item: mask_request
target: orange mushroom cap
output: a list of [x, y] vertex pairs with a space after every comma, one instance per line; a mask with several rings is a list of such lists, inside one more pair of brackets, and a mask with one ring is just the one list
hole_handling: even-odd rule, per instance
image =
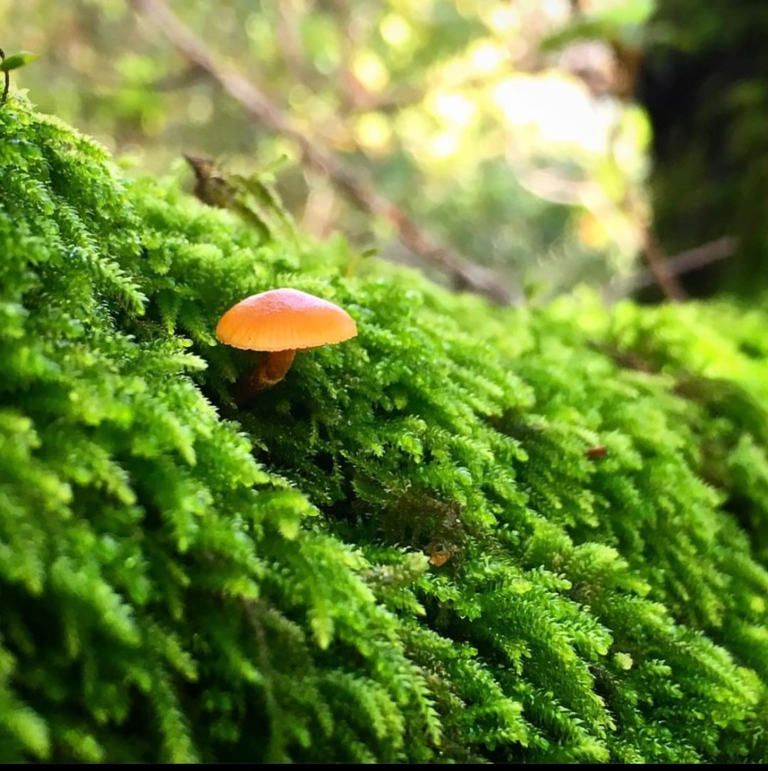
[[229, 309], [221, 318], [217, 326], [216, 335], [221, 342], [237, 348], [261, 351], [278, 351], [304, 349], [347, 340], [357, 335], [356, 323], [348, 313], [333, 303], [295, 289], [283, 288], [268, 291], [249, 297]]

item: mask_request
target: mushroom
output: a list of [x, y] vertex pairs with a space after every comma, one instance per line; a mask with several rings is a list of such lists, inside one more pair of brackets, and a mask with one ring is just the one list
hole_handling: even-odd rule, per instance
[[258, 393], [273, 386], [282, 380], [291, 366], [297, 351], [344, 341], [357, 335], [356, 323], [347, 312], [333, 303], [295, 289], [282, 288], [268, 291], [246, 298], [229, 309], [218, 322], [216, 334], [220, 342], [242, 349], [268, 352], [268, 357], [238, 386], [236, 400], [241, 403]]

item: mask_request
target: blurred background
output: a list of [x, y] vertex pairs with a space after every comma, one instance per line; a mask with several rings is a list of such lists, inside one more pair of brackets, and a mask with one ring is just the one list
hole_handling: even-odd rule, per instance
[[[374, 246], [387, 259], [417, 265], [445, 284], [461, 285], [431, 247], [442, 244], [451, 256], [490, 269], [514, 299], [544, 300], [588, 283], [610, 300], [629, 295], [651, 301], [726, 292], [759, 297], [768, 281], [768, 1], [662, 0], [283, 0], [0, 0], [0, 44], [8, 54], [27, 49], [41, 58], [12, 73], [15, 87], [28, 90], [32, 102], [101, 140], [132, 173], [176, 173], [190, 190], [194, 179], [181, 153], [212, 158], [226, 170], [270, 177], [301, 227], [322, 239], [342, 231], [360, 251]], [[238, 98], [225, 84], [237, 72], [252, 89]]]

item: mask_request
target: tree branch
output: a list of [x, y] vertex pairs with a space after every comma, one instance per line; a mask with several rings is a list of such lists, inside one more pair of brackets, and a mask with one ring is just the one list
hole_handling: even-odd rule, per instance
[[511, 304], [515, 298], [512, 292], [494, 272], [467, 260], [454, 251], [424, 235], [418, 226], [396, 205], [345, 169], [336, 157], [313, 142], [292, 126], [288, 118], [273, 101], [240, 74], [224, 67], [208, 52], [204, 44], [176, 17], [163, 0], [131, 0], [131, 4], [138, 14], [153, 22], [181, 54], [192, 63], [208, 72], [213, 79], [256, 120], [290, 140], [299, 148], [304, 163], [325, 173], [340, 191], [362, 208], [389, 221], [395, 228], [402, 244], [428, 262], [436, 266], [451, 276], [457, 288], [481, 294], [500, 304]]
[[[672, 302], [679, 302], [686, 299], [686, 293], [676, 274], [669, 270], [669, 265], [666, 255], [653, 230], [652, 226], [635, 189], [629, 186], [622, 197], [621, 205], [628, 215], [637, 222], [641, 241], [641, 255], [646, 263], [650, 274], [666, 299]], [[611, 162], [618, 168], [615, 152], [611, 151]], [[613, 146], [618, 126], [612, 132], [611, 146]]]
[[729, 236], [723, 236], [719, 238], [683, 252], [669, 259], [668, 268], [673, 274], [678, 275], [693, 271], [719, 260], [732, 256], [736, 251], [737, 246], [735, 240]]
[[[665, 265], [667, 273], [674, 276], [679, 276], [699, 269], [714, 262], [724, 259], [733, 255], [736, 249], [735, 240], [728, 236], [724, 236], [699, 246], [688, 250], [666, 260]], [[608, 287], [604, 293], [604, 299], [608, 302], [612, 302], [658, 283], [657, 279], [649, 269], [620, 283], [615, 288]]]
[[643, 239], [643, 245], [642, 253], [648, 266], [648, 270], [667, 299], [673, 302], [680, 302], [686, 298], [685, 292], [676, 275], [669, 270], [668, 262], [656, 237], [649, 227], [644, 227], [642, 235]]

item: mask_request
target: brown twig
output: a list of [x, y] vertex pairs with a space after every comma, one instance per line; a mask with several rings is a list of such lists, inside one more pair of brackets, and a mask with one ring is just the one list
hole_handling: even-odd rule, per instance
[[642, 252], [650, 273], [667, 299], [673, 302], [680, 302], [686, 298], [686, 294], [677, 276], [669, 270], [668, 263], [661, 246], [650, 228], [646, 226], [642, 233]]
[[[724, 236], [699, 246], [685, 251], [666, 260], [665, 267], [668, 274], [675, 276], [682, 275], [733, 255], [736, 249], [736, 242], [730, 237]], [[608, 288], [604, 294], [604, 298], [607, 302], [611, 302], [658, 283], [657, 279], [649, 269], [622, 282], [614, 288]]]
[[729, 236], [724, 236], [699, 246], [682, 252], [668, 260], [668, 270], [675, 275], [680, 275], [700, 268], [733, 255], [736, 250], [736, 241]]
[[[629, 186], [624, 192], [620, 205], [627, 215], [636, 221], [640, 237], [641, 254], [647, 265], [649, 271], [665, 298], [672, 302], [679, 302], [686, 299], [686, 293], [676, 275], [669, 270], [667, 258], [644, 211], [644, 207], [639, 199], [638, 192]], [[613, 148], [618, 126], [612, 132], [611, 146]], [[611, 155], [612, 163], [618, 168], [615, 154], [612, 150]]]
[[214, 80], [255, 119], [293, 142], [300, 150], [304, 163], [325, 173], [340, 190], [357, 204], [375, 215], [383, 217], [394, 226], [403, 245], [424, 259], [452, 276], [455, 284], [458, 288], [484, 295], [499, 304], [511, 304], [514, 298], [511, 291], [494, 272], [468, 261], [454, 251], [424, 235], [418, 226], [396, 205], [345, 169], [334, 155], [318, 145], [292, 126], [288, 118], [272, 100], [239, 73], [224, 67], [209, 53], [203, 43], [176, 17], [163, 0], [131, 0], [132, 5], [138, 14], [152, 21], [185, 58], [207, 71]]

